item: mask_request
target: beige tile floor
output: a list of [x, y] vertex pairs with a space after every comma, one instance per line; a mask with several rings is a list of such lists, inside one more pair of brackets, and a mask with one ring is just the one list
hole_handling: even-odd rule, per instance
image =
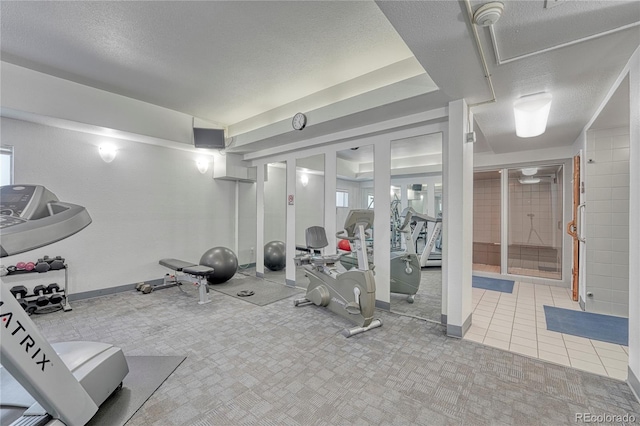
[[613, 378], [623, 380], [627, 379], [628, 347], [547, 330], [543, 305], [579, 310], [578, 302], [572, 302], [568, 289], [557, 287], [516, 281], [512, 294], [473, 288], [473, 323], [464, 338], [498, 348]]
[[[510, 267], [509, 272], [510, 274], [541, 278], [552, 279], [558, 279], [562, 276], [559, 272], [541, 271], [537, 269]], [[483, 264], [473, 264], [473, 271], [496, 273], [500, 274], [500, 266]]]

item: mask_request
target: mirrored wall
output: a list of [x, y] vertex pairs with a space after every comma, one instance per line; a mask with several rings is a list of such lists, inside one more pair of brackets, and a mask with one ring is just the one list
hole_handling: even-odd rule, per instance
[[[371, 214], [370, 218], [373, 223], [374, 193], [374, 179], [373, 175], [374, 149], [373, 145], [369, 145], [343, 150], [337, 152], [336, 211], [336, 232], [343, 232], [350, 210], [369, 210]], [[355, 246], [344, 239], [337, 238], [338, 252], [343, 254], [340, 261], [340, 267], [347, 270], [358, 266], [358, 260], [355, 250]], [[365, 243], [369, 263], [373, 265], [373, 249], [374, 229], [369, 229]]]
[[442, 283], [442, 134], [438, 133], [394, 141], [391, 142], [391, 193], [390, 218], [391, 244], [390, 262], [391, 288], [390, 300], [392, 311], [422, 318], [437, 322], [441, 322]]
[[[325, 182], [324, 176], [325, 166], [325, 158], [323, 153], [318, 155], [302, 158], [296, 160], [296, 215], [295, 219], [296, 225], [296, 254], [303, 254], [306, 250], [307, 245], [306, 240], [306, 229], [313, 226], [319, 226], [324, 227], [324, 216]], [[304, 268], [301, 266], [296, 269], [296, 286], [306, 288], [309, 282], [304, 273]]]
[[286, 257], [280, 261], [275, 254], [284, 250], [286, 246], [286, 202], [287, 198], [286, 191], [286, 162], [268, 163], [264, 185], [264, 219], [265, 265], [264, 269], [265, 279], [280, 283], [286, 283], [285, 271]]

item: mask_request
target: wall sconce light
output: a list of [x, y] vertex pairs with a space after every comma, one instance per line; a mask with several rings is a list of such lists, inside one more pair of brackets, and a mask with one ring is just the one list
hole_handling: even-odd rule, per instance
[[538, 169], [539, 168], [533, 167], [529, 168], [525, 168], [521, 169], [522, 174], [525, 176], [533, 176], [537, 173]]
[[300, 178], [301, 184], [302, 182], [303, 187], [306, 187], [308, 184], [309, 180], [308, 175], [304, 174], [302, 174]]
[[104, 162], [108, 163], [112, 162], [115, 158], [117, 153], [117, 149], [112, 145], [104, 144], [99, 146], [99, 152], [100, 156]]
[[514, 102], [513, 106], [515, 119], [516, 135], [523, 138], [534, 137], [540, 135], [545, 132], [552, 99], [552, 95], [548, 93], [541, 93], [522, 97]]
[[198, 170], [201, 174], [205, 174], [208, 170], [209, 166], [209, 161], [208, 161], [204, 159], [199, 159], [197, 160], [196, 161], [196, 165]]

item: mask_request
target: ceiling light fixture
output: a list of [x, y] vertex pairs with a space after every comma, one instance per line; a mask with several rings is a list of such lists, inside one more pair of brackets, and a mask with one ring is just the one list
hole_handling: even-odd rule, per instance
[[504, 4], [500, 2], [490, 2], [483, 5], [476, 10], [473, 15], [473, 22], [477, 25], [484, 27], [487, 27], [495, 24], [500, 18], [504, 10]]
[[516, 131], [516, 135], [523, 138], [534, 137], [542, 134], [545, 132], [552, 99], [552, 94], [542, 92], [534, 95], [524, 96], [517, 100], [513, 103]]
[[540, 182], [540, 178], [530, 177], [527, 177], [519, 179], [519, 182], [522, 184], [536, 184]]
[[521, 169], [522, 174], [525, 176], [533, 176], [537, 173], [538, 169], [539, 168], [533, 167], [529, 168], [525, 168]]

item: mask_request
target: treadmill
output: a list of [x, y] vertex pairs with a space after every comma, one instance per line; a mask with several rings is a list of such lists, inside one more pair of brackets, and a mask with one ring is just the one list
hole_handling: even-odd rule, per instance
[[[102, 403], [115, 391], [121, 388], [123, 380], [129, 372], [127, 362], [121, 349], [110, 344], [95, 342], [65, 342], [49, 344], [11, 293], [7, 285], [2, 282], [0, 297], [0, 357], [2, 364], [0, 368], [0, 424], [16, 426], [65, 425], [69, 426], [84, 425], [93, 417]], [[83, 229], [91, 223], [91, 218], [84, 207], [59, 201], [53, 193], [40, 185], [12, 185], [0, 187], [0, 257], [10, 256], [45, 246], [68, 237]]]

